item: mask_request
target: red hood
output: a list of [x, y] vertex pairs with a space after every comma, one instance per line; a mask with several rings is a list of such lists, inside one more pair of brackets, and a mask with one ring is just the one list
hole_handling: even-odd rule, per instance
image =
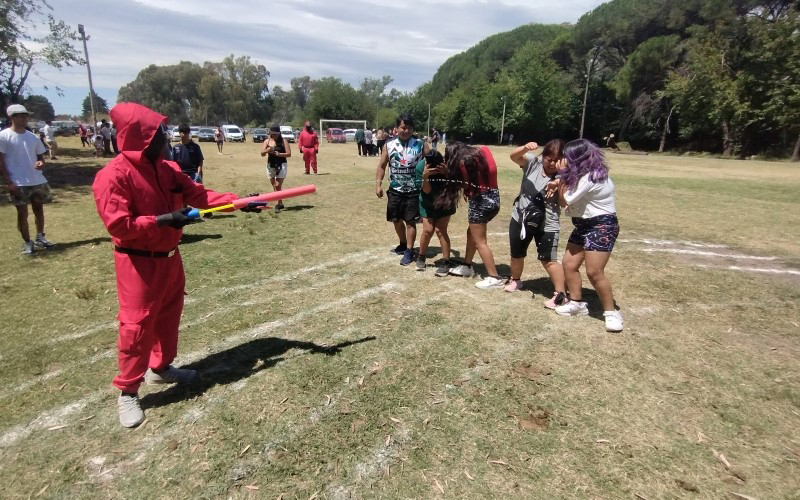
[[151, 142], [157, 130], [166, 121], [166, 117], [144, 106], [134, 103], [120, 103], [113, 107], [110, 113], [111, 119], [117, 131], [117, 141], [122, 154], [136, 165], [141, 162], [143, 152]]

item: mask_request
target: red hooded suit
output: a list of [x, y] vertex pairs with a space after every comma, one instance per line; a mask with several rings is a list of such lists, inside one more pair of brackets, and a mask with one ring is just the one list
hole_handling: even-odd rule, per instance
[[[232, 193], [219, 194], [193, 182], [175, 162], [159, 160], [154, 165], [142, 154], [165, 121], [165, 117], [141, 105], [121, 102], [111, 110], [111, 118], [117, 129], [121, 153], [107, 164], [97, 175], [92, 186], [98, 212], [118, 250], [114, 252], [119, 308], [118, 360], [120, 373], [113, 381], [114, 386], [125, 392], [136, 393], [148, 367], [156, 371], [166, 368], [176, 357], [179, 323], [183, 307], [185, 278], [181, 258], [177, 249], [182, 230], [157, 225], [156, 216], [176, 211], [187, 205], [204, 208], [229, 203], [238, 197]], [[131, 250], [135, 253], [153, 252], [155, 256], [132, 255], [120, 251]]]
[[319, 142], [317, 134], [312, 129], [309, 133], [305, 127], [304, 127], [299, 136], [298, 140], [299, 148], [303, 156], [305, 167], [305, 173], [309, 173], [309, 167], [311, 167], [316, 175], [317, 171], [317, 162], [316, 158], [319, 147]]

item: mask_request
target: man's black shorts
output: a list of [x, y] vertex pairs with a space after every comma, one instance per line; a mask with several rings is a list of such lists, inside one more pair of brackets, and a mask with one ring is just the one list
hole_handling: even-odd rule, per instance
[[387, 221], [393, 222], [402, 221], [413, 224], [420, 220], [419, 203], [419, 192], [407, 193], [399, 193], [391, 190], [387, 190]]

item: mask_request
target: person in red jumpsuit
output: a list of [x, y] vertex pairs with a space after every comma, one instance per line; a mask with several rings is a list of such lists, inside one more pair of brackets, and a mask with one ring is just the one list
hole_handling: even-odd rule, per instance
[[317, 156], [319, 148], [319, 139], [310, 122], [306, 121], [298, 139], [299, 148], [304, 160], [305, 166], [305, 174], [310, 174], [309, 166], [312, 168], [315, 175], [317, 174]]
[[186, 205], [203, 208], [229, 203], [239, 197], [231, 193], [216, 193], [192, 181], [175, 162], [163, 160], [164, 147], [167, 141], [163, 126], [167, 117], [138, 104], [121, 102], [111, 110], [111, 118], [117, 129], [121, 153], [99, 171], [92, 186], [98, 212], [112, 238], [119, 304], [118, 373], [112, 384], [122, 392], [118, 399], [119, 422], [125, 427], [135, 427], [145, 419], [137, 394], [141, 381], [154, 384], [191, 382], [197, 376], [196, 371], [176, 368], [171, 365], [177, 354], [179, 324], [184, 302], [185, 275], [178, 246], [185, 225], [196, 220], [188, 217]]

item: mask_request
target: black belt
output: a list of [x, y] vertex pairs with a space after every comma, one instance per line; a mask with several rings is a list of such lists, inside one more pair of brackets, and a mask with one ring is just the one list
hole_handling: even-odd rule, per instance
[[156, 258], [163, 258], [172, 257], [176, 253], [177, 249], [176, 248], [168, 252], [163, 252], [149, 251], [126, 248], [118, 246], [115, 246], [115, 252], [136, 256]]

